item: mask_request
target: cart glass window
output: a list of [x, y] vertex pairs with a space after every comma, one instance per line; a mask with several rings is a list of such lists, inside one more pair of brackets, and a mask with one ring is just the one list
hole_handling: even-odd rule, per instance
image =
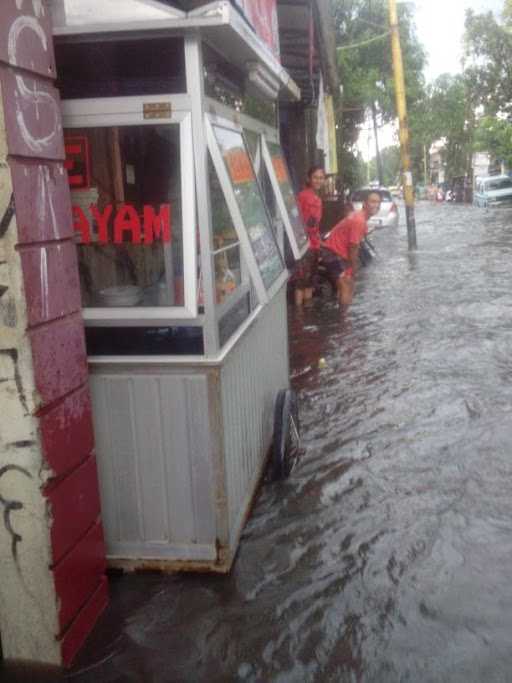
[[109, 42], [72, 42], [56, 43], [55, 49], [58, 72], [57, 86], [63, 99], [75, 99], [160, 94], [185, 93], [186, 87], [184, 42], [182, 38], [158, 38], [149, 40], [124, 40]]
[[243, 220], [254, 256], [265, 287], [269, 289], [284, 271], [284, 264], [272, 230], [271, 221], [256, 178], [250, 156], [241, 132], [223, 127], [215, 124], [213, 129], [231, 184], [237, 206]]
[[[68, 128], [65, 133], [66, 158], [72, 201], [78, 253], [83, 308], [185, 307], [184, 232], [183, 228], [182, 173], [183, 165], [180, 150], [180, 124]], [[123, 318], [123, 312], [118, 310], [119, 317]]]
[[242, 283], [242, 276], [240, 246], [236, 231], [224, 197], [223, 192], [212, 162], [209, 157], [209, 178], [211, 197], [213, 234], [216, 293], [216, 304], [223, 304], [233, 295]]
[[264, 156], [268, 173], [272, 182], [283, 221], [287, 229], [288, 237], [297, 258], [302, 255], [308, 244], [308, 239], [293, 189], [287, 163], [282, 149], [279, 144], [264, 140]]
[[244, 135], [254, 168], [257, 177], [268, 209], [273, 221], [273, 225], [275, 228], [275, 221], [279, 218], [275, 195], [262, 155], [261, 135], [251, 130], [244, 130]]

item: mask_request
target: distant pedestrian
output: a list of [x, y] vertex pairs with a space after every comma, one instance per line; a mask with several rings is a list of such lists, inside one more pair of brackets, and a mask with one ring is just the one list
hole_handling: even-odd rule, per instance
[[309, 240], [309, 247], [307, 252], [297, 265], [295, 272], [296, 283], [294, 296], [296, 305], [300, 306], [304, 302], [312, 299], [318, 267], [318, 262], [321, 244], [320, 227], [323, 211], [323, 205], [320, 193], [325, 183], [325, 172], [322, 166], [313, 166], [307, 173], [306, 188], [299, 193], [297, 200]]
[[361, 210], [350, 214], [334, 227], [322, 244], [321, 260], [331, 279], [336, 281], [337, 287], [338, 299], [341, 305], [351, 305], [353, 298], [356, 278], [358, 274], [360, 245], [368, 233], [368, 219], [380, 211], [381, 197], [378, 192], [369, 192]]

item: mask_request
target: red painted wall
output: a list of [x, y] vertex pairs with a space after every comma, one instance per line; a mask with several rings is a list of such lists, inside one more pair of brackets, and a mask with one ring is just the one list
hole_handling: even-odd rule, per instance
[[27, 333], [31, 343], [35, 384], [38, 394], [37, 416], [46, 465], [51, 474], [44, 491], [52, 520], [52, 570], [60, 608], [60, 632], [54, 635], [60, 640], [63, 662], [70, 663], [108, 602], [105, 575], [105, 554], [100, 518], [100, 509], [89, 394], [87, 386], [87, 367], [69, 192], [63, 163], [65, 156], [58, 94], [54, 87], [55, 70], [49, 13], [42, 0], [1, 0], [0, 5], [0, 78], [18, 232], [18, 249], [20, 254], [26, 298], [28, 323]]

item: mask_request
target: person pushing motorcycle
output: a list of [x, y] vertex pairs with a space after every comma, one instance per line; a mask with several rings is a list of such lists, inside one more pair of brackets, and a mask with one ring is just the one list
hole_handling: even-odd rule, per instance
[[360, 245], [368, 233], [368, 219], [377, 214], [380, 210], [381, 198], [379, 193], [370, 191], [360, 211], [353, 212], [336, 225], [321, 244], [321, 259], [330, 276], [337, 281], [337, 290], [339, 303], [344, 306], [348, 306], [352, 303], [359, 264]]

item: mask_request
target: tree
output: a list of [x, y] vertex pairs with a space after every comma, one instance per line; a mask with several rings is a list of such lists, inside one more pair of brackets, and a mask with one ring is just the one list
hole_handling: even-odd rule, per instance
[[[383, 172], [383, 176], [382, 181], [385, 186], [392, 186], [400, 182], [399, 179], [401, 163], [400, 152], [400, 147], [397, 145], [384, 148], [381, 152], [381, 156]], [[375, 157], [370, 163], [370, 175], [372, 179], [377, 177], [377, 161]]]
[[503, 19], [505, 27], [510, 28], [512, 27], [512, 0], [505, 0], [505, 4], [503, 12]]
[[464, 175], [469, 170], [472, 145], [472, 134], [466, 86], [464, 77], [460, 75], [443, 75], [434, 82], [430, 92], [430, 109], [431, 129], [437, 133], [437, 138], [446, 138], [445, 150], [443, 155], [446, 166], [446, 176], [450, 178]]
[[512, 124], [505, 120], [494, 117], [488, 116], [482, 118], [479, 122], [475, 132], [475, 150], [488, 152], [497, 160], [504, 163], [510, 168], [512, 168]]
[[452, 178], [464, 175], [470, 171], [472, 151], [473, 123], [473, 110], [468, 94], [464, 76], [445, 74], [436, 79], [426, 90], [424, 98], [410, 114], [410, 122], [413, 144], [411, 152], [416, 178], [423, 178], [423, 161], [425, 149], [429, 149], [433, 142], [440, 139], [445, 139], [443, 158], [446, 168], [446, 177]]
[[476, 14], [469, 9], [466, 14], [465, 33], [465, 54], [466, 66], [465, 71], [466, 81], [473, 105], [483, 107], [485, 115], [505, 114], [512, 117], [512, 32], [506, 31], [506, 25], [512, 26], [512, 0], [507, 0], [503, 11], [504, 24], [500, 24], [492, 13]]
[[[338, 45], [338, 63], [344, 90], [342, 112], [339, 122], [344, 153], [352, 153], [359, 136], [359, 128], [367, 112], [375, 106], [377, 118], [383, 123], [394, 120], [396, 116], [391, 49], [387, 32], [389, 27], [387, 0], [331, 0]], [[411, 5], [400, 4], [399, 9], [402, 46], [407, 87], [408, 104], [411, 109], [423, 96], [424, 90], [423, 68], [425, 63], [425, 53], [416, 36], [414, 24], [414, 11]]]

